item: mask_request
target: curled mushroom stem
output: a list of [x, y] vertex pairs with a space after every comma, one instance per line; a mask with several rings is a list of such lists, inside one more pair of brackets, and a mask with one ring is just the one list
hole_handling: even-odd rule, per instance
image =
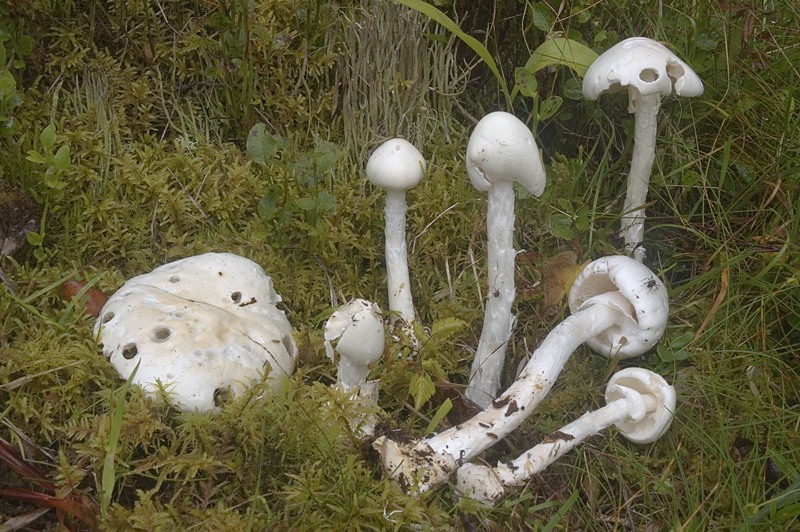
[[[374, 446], [381, 454], [384, 471], [391, 475], [396, 474], [398, 464], [405, 460], [409, 464], [421, 464], [410, 471], [403, 469], [403, 474], [429, 479], [427, 483], [418, 483], [416, 489], [423, 491], [434, 488], [446, 480], [453, 470], [446, 470], [446, 464], [461, 464], [472, 459], [514, 430], [528, 417], [550, 390], [567, 360], [574, 350], [588, 339], [615, 325], [628, 316], [623, 310], [626, 305], [614, 303], [618, 298], [627, 301], [621, 294], [613, 295], [606, 293], [586, 301], [580, 311], [567, 318], [553, 329], [534, 352], [517, 380], [487, 408], [469, 420], [443, 432], [420, 441], [407, 443], [388, 441], [383, 437], [376, 441]], [[432, 456], [438, 456], [437, 460], [419, 461], [419, 456]]]
[[514, 267], [515, 253], [513, 245], [513, 236], [515, 217], [514, 210], [515, 194], [512, 181], [500, 181], [493, 184], [488, 192], [487, 231], [487, 248], [488, 291], [482, 332], [472, 367], [467, 397], [481, 407], [487, 407], [495, 396], [499, 387], [506, 349], [511, 333], [513, 321], [511, 309], [515, 296]]
[[406, 229], [406, 220], [407, 204], [405, 196], [405, 191], [388, 189], [385, 208], [386, 238], [385, 250], [387, 273], [388, 295], [390, 310], [398, 315], [408, 325], [414, 320], [415, 314], [410, 285], [410, 279], [407, 258]]
[[637, 261], [642, 262], [645, 256], [644, 249], [637, 245], [644, 240], [644, 224], [645, 214], [643, 206], [646, 202], [652, 166], [654, 161], [657, 124], [657, 115], [661, 102], [661, 95], [657, 93], [648, 95], [643, 95], [633, 86], [630, 90], [629, 111], [635, 114], [634, 119], [635, 124], [633, 153], [627, 188], [621, 232], [628, 252], [632, 251]]

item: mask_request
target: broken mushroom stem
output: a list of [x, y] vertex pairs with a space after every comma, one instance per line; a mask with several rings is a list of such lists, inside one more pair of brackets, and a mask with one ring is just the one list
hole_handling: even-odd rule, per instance
[[651, 443], [662, 436], [671, 423], [676, 403], [676, 391], [658, 374], [643, 368], [627, 368], [615, 374], [608, 383], [605, 394], [606, 406], [587, 413], [571, 423], [544, 438], [542, 442], [525, 452], [518, 458], [505, 463], [499, 463], [496, 468], [475, 464], [466, 464], [458, 470], [456, 488], [458, 492], [488, 504], [496, 504], [505, 494], [505, 487], [523, 484], [589, 437], [613, 425], [617, 426], [625, 437], [636, 443]]
[[[527, 418], [550, 390], [569, 357], [581, 344], [603, 338], [599, 345], [601, 350], [608, 344], [612, 350], [619, 351], [630, 344], [640, 355], [654, 346], [666, 327], [667, 312], [663, 310], [666, 302], [666, 290], [656, 291], [635, 279], [645, 271], [652, 275], [646, 267], [627, 256], [601, 258], [587, 266], [589, 273], [579, 275], [570, 293], [573, 314], [554, 328], [535, 351], [516, 381], [487, 408], [466, 422], [438, 434], [419, 441], [405, 442], [394, 441], [384, 436], [377, 439], [372, 446], [381, 454], [384, 473], [400, 481], [403, 486], [422, 492], [434, 488], [444, 482], [457, 467], [475, 457], [511, 432]], [[572, 306], [573, 292], [580, 292], [577, 309]], [[653, 277], [653, 283], [661, 283]]]

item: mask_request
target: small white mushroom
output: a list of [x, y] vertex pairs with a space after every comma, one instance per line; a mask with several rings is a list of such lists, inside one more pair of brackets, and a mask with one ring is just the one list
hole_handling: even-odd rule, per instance
[[426, 165], [424, 158], [414, 146], [403, 139], [395, 138], [387, 141], [374, 151], [366, 164], [366, 174], [371, 183], [385, 189], [387, 193], [385, 211], [385, 249], [389, 305], [391, 311], [408, 325], [416, 318], [411, 291], [407, 257], [407, 249], [405, 231], [407, 205], [405, 195], [407, 190], [417, 185], [424, 176]]
[[229, 253], [208, 253], [161, 266], [149, 273], [129, 279], [105, 304], [95, 325], [103, 350], [122, 378], [127, 379], [138, 363], [139, 367], [133, 382], [153, 394], [161, 382], [174, 406], [185, 411], [216, 411], [218, 399], [241, 393], [255, 381], [260, 381], [265, 370], [271, 368], [270, 379], [293, 374], [297, 350], [290, 325], [283, 312], [275, 306], [282, 299], [273, 289], [272, 282], [259, 265], [248, 259]]
[[[451, 464], [467, 462], [496, 443], [521, 424], [548, 393], [568, 358], [577, 347], [585, 342], [608, 338], [614, 354], [622, 350], [623, 338], [632, 338], [636, 347], [631, 353], [641, 353], [645, 346], [653, 347], [666, 326], [667, 312], [653, 311], [656, 321], [650, 321], [648, 297], [665, 300], [665, 290], [648, 269], [631, 258], [620, 256], [602, 258], [586, 266], [592, 271], [607, 272], [603, 275], [579, 276], [570, 292], [584, 292], [583, 282], [597, 286], [596, 294], [581, 302], [579, 309], [552, 330], [533, 353], [517, 380], [487, 408], [469, 420], [443, 432], [418, 441], [394, 441], [384, 436], [375, 441], [374, 446], [382, 456], [384, 473], [391, 476], [400, 470], [407, 478], [423, 479], [425, 483], [415, 486], [420, 491], [432, 488], [445, 481], [456, 468], [446, 469]], [[634, 277], [640, 276], [638, 289], [624, 273], [630, 268]], [[637, 332], [637, 326], [644, 327], [645, 331]], [[399, 463], [404, 463], [403, 468], [395, 469]], [[419, 457], [428, 458], [427, 462]]]
[[541, 443], [528, 450], [518, 458], [493, 468], [483, 465], [467, 464], [458, 469], [456, 487], [459, 493], [491, 505], [496, 504], [505, 494], [505, 487], [523, 484], [587, 438], [613, 425], [617, 426], [625, 437], [635, 443], [652, 443], [662, 436], [671, 424], [676, 407], [676, 391], [659, 375], [644, 368], [627, 368], [613, 375], [608, 384], [605, 391], [606, 406], [588, 413], [545, 438]]
[[533, 134], [527, 126], [513, 115], [505, 112], [492, 112], [479, 121], [469, 140], [466, 161], [468, 174], [473, 185], [478, 191], [488, 191], [487, 228], [487, 256], [488, 290], [483, 328], [471, 369], [470, 383], [465, 396], [485, 409], [496, 395], [500, 382], [507, 343], [511, 334], [513, 320], [511, 309], [515, 296], [514, 263], [516, 252], [513, 246], [513, 235], [515, 219], [515, 194], [513, 185], [516, 181], [537, 197], [542, 194], [545, 184], [545, 172]]
[[353, 299], [334, 312], [324, 325], [324, 333], [326, 352], [329, 358], [333, 359], [333, 349], [330, 342], [338, 339], [335, 349], [340, 355], [337, 377], [338, 382], [349, 390], [364, 385], [369, 374], [369, 365], [381, 358], [385, 343], [385, 336], [381, 310], [377, 304], [363, 299]]
[[690, 67], [667, 48], [654, 40], [641, 37], [633, 37], [616, 44], [597, 58], [587, 71], [583, 81], [583, 94], [588, 100], [595, 101], [601, 94], [627, 91], [629, 96], [629, 112], [634, 114], [635, 124], [634, 145], [626, 198], [623, 209], [622, 233], [628, 252], [633, 251], [636, 258], [641, 262], [644, 257], [644, 251], [638, 244], [643, 241], [645, 216], [643, 206], [646, 202], [650, 175], [655, 154], [656, 128], [656, 118], [662, 98], [673, 94], [689, 97], [698, 96], [703, 93], [703, 83]]

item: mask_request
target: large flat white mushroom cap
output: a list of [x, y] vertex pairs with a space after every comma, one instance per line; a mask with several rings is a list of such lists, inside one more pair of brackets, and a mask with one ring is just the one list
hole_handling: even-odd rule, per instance
[[241, 393], [271, 367], [270, 377], [292, 374], [297, 353], [290, 325], [283, 312], [274, 305], [281, 300], [273, 288], [271, 280], [259, 265], [248, 259], [230, 253], [209, 253], [174, 262], [127, 281], [106, 303], [95, 326], [103, 350], [122, 378], [127, 379], [138, 363], [139, 367], [133, 382], [153, 393], [160, 382], [170, 394], [170, 399], [175, 406], [186, 411], [216, 409], [215, 396]]

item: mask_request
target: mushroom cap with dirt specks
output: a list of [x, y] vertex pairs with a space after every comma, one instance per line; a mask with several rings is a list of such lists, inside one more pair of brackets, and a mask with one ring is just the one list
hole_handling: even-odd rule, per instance
[[669, 305], [667, 291], [661, 280], [647, 267], [635, 260], [626, 256], [611, 256], [598, 259], [587, 265], [574, 282], [568, 297], [570, 309], [573, 314], [579, 311], [585, 303], [592, 298], [603, 294], [619, 292], [629, 304], [622, 308], [617, 308], [627, 316], [623, 322], [610, 328], [586, 342], [594, 351], [607, 356], [618, 356], [624, 359], [638, 356], [653, 348], [665, 331], [669, 313]]
[[129, 279], [108, 301], [101, 312], [95, 327], [104, 352], [123, 379], [127, 379], [139, 363], [133, 382], [153, 394], [161, 382], [174, 405], [184, 411], [216, 410], [217, 395], [240, 394], [254, 382], [260, 381], [265, 371], [270, 369], [270, 378], [293, 374], [297, 350], [290, 325], [283, 312], [275, 306], [281, 300], [261, 266], [250, 260], [230, 253], [208, 253], [163, 265], [146, 274]]

